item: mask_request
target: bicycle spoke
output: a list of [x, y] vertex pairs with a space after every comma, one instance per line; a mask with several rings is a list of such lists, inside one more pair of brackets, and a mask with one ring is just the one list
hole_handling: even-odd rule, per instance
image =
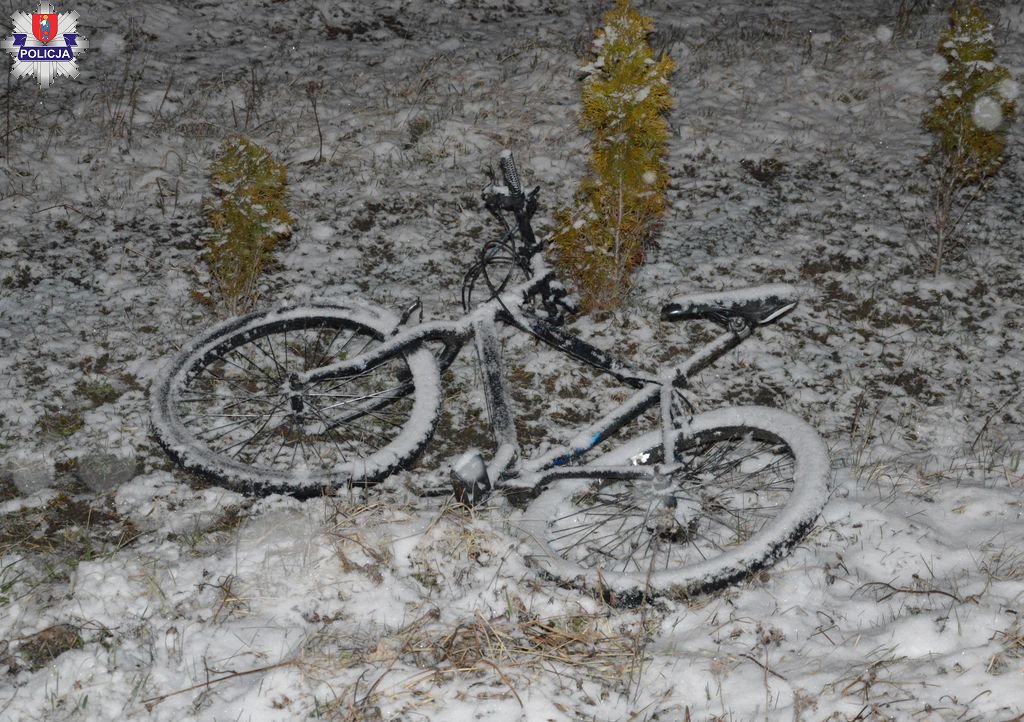
[[295, 374], [364, 354], [380, 342], [379, 337], [343, 318], [325, 316], [307, 324], [304, 319], [265, 325], [263, 333], [249, 334], [242, 332], [221, 342], [216, 351], [197, 358], [179, 387], [174, 402], [183, 424], [212, 452], [261, 468], [286, 471], [299, 466], [327, 471], [352, 460], [367, 457], [386, 446], [405, 429], [412, 407], [413, 379], [404, 356], [389, 357], [373, 367], [348, 376], [336, 377], [295, 389], [289, 381]]
[[[342, 333], [343, 329], [339, 328], [334, 330], [334, 336], [325, 344], [320, 345], [321, 334], [317, 333], [317, 340], [318, 346], [322, 349], [318, 353], [314, 363], [309, 365], [303, 370], [308, 370], [314, 368], [318, 368], [327, 364], [333, 347], [335, 343]], [[355, 334], [354, 330], [351, 330], [350, 337]], [[321, 333], [328, 329], [320, 328]], [[342, 348], [345, 348], [343, 343]]]
[[[239, 359], [238, 361], [225, 355], [220, 357], [221, 360], [237, 369], [244, 374], [248, 374], [253, 371], [265, 378], [267, 382], [276, 384], [280, 382], [281, 376], [273, 376], [269, 373], [251, 357], [238, 351], [236, 348], [230, 352]], [[255, 348], [271, 362], [276, 369], [280, 372], [281, 368], [274, 357], [268, 354], [258, 341], [254, 343]], [[240, 363], [244, 361], [246, 365]], [[227, 381], [226, 376], [223, 380]]]
[[[262, 422], [256, 430], [247, 438], [236, 442], [222, 449], [222, 451], [230, 453], [232, 457], [237, 458], [243, 449], [260, 436], [267, 429], [274, 417], [274, 412], [263, 416]], [[238, 449], [232, 453], [232, 449]], [[217, 438], [222, 438], [223, 436]]]
[[[325, 433], [332, 444], [337, 450], [342, 462], [349, 460], [344, 450], [341, 445], [340, 440], [337, 434], [333, 433], [333, 429], [330, 422], [320, 411], [314, 407], [314, 412], [321, 420], [325, 427]], [[349, 446], [352, 447], [351, 441], [349, 441]]]
[[704, 562], [746, 542], [784, 508], [794, 487], [792, 457], [780, 443], [759, 441], [740, 434], [731, 437], [687, 440], [676, 455], [681, 461], [664, 472], [655, 471], [653, 477], [611, 481], [597, 479], [565, 499], [566, 508], [546, 523], [548, 543], [558, 555], [589, 568], [604, 568], [622, 573], [644, 574]]

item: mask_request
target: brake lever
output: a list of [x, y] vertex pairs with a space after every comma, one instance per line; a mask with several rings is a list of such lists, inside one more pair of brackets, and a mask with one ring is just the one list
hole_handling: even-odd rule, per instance
[[516, 211], [518, 203], [515, 196], [509, 193], [497, 191], [488, 192], [488, 189], [494, 188], [493, 184], [484, 189], [482, 195], [486, 208], [491, 211]]
[[540, 186], [538, 185], [526, 196], [525, 203], [525, 214], [528, 219], [532, 217], [537, 209], [538, 205], [538, 197], [540, 190]]

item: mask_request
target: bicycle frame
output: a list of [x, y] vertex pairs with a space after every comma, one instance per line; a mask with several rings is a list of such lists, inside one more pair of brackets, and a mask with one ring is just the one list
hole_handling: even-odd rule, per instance
[[[665, 462], [673, 461], [675, 433], [685, 433], [686, 420], [671, 412], [672, 389], [686, 387], [688, 379], [749, 336], [753, 327], [745, 323], [734, 324], [681, 362], [653, 374], [646, 373], [550, 323], [530, 311], [525, 302], [551, 279], [552, 273], [537, 253], [530, 258], [531, 279], [488, 301], [459, 319], [421, 323], [411, 327], [396, 326], [389, 338], [371, 352], [303, 372], [292, 379], [295, 388], [311, 383], [361, 374], [390, 358], [428, 342], [442, 342], [445, 346], [444, 355], [453, 355], [470, 339], [474, 340], [484, 379], [484, 388], [496, 450], [487, 468], [487, 475], [492, 484], [531, 488], [571, 472], [554, 470], [575, 460], [658, 403], [662, 404], [661, 417]], [[597, 368], [636, 390], [630, 398], [581, 430], [571, 439], [529, 459], [523, 459], [517, 439], [509, 389], [502, 365], [496, 321], [527, 332], [561, 352]], [[608, 470], [609, 474], [626, 474], [625, 470]]]
[[[507, 487], [534, 488], [554, 478], [574, 475], [566, 467], [651, 408], [660, 404], [662, 464], [674, 464], [677, 435], [687, 433], [692, 410], [684, 398], [684, 414], [674, 408], [675, 390], [687, 387], [689, 378], [750, 336], [755, 326], [777, 318], [796, 304], [788, 287], [778, 294], [782, 300], [766, 312], [759, 301], [740, 292], [728, 295], [728, 300], [699, 296], [700, 304], [691, 308], [677, 303], [664, 307], [662, 317], [671, 320], [702, 318], [718, 322], [725, 330], [681, 362], [654, 373], [645, 373], [535, 314], [528, 301], [539, 296], [550, 314], [560, 301], [552, 285], [555, 276], [542, 257], [530, 221], [537, 204], [538, 188], [525, 195], [510, 152], [501, 156], [501, 166], [506, 186], [484, 196], [487, 208], [502, 224], [507, 235], [495, 245], [485, 244], [479, 261], [467, 274], [463, 290], [463, 303], [468, 312], [459, 319], [404, 326], [419, 304], [409, 308], [387, 339], [371, 352], [302, 372], [291, 379], [292, 392], [298, 395], [306, 384], [357, 375], [431, 341], [445, 344], [439, 358], [443, 369], [472, 338], [482, 369], [484, 391], [496, 448], [488, 465], [478, 455], [471, 461], [472, 475], [489, 490], [500, 483]], [[561, 353], [588, 364], [636, 390], [630, 398], [578, 432], [574, 437], [533, 458], [523, 459], [517, 437], [509, 387], [502, 365], [496, 322], [509, 325], [538, 338]], [[506, 290], [507, 278], [495, 289], [486, 271], [489, 247], [508, 250], [513, 265], [524, 270], [527, 280]], [[474, 310], [468, 310], [473, 285], [481, 272], [493, 295]], [[621, 478], [649, 475], [651, 471], [618, 467], [599, 470], [587, 466], [587, 474]], [[515, 214], [514, 227], [505, 216], [506, 210]], [[523, 243], [516, 247], [516, 235]]]

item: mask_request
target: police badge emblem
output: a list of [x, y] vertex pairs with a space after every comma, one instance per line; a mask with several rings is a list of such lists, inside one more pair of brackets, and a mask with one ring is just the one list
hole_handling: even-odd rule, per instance
[[12, 75], [16, 78], [35, 74], [41, 87], [45, 89], [60, 75], [77, 78], [79, 71], [76, 55], [89, 48], [89, 42], [77, 33], [78, 12], [57, 14], [50, 4], [41, 2], [36, 12], [31, 14], [20, 12], [12, 13], [13, 29], [12, 36], [0, 41], [0, 45], [14, 57]]

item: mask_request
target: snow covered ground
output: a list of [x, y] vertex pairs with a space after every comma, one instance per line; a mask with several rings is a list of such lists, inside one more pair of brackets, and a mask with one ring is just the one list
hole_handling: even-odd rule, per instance
[[[690, 348], [702, 329], [657, 321], [660, 304], [682, 293], [781, 281], [801, 288], [802, 305], [698, 378], [702, 409], [733, 402], [773, 404], [809, 420], [827, 440], [836, 470], [834, 495], [806, 541], [769, 571], [719, 594], [622, 610], [541, 579], [495, 507], [466, 515], [440, 497], [415, 494], [445, 479], [444, 461], [484, 428], [470, 359], [453, 370], [443, 431], [420, 465], [373, 490], [317, 500], [248, 499], [177, 472], [147, 434], [147, 390], [158, 368], [183, 342], [215, 320], [191, 299], [209, 162], [221, 139], [244, 132], [288, 163], [296, 232], [266, 290], [265, 305], [355, 294], [395, 308], [421, 296], [428, 318], [455, 316], [460, 275], [489, 228], [478, 195], [501, 148], [513, 147], [528, 181], [543, 186], [542, 230], [555, 203], [567, 201], [584, 167], [586, 140], [576, 129], [578, 67], [604, 5], [550, 0], [151, 2], [138, 7], [98, 0], [71, 5], [90, 44], [78, 81], [60, 77], [44, 92], [29, 78], [5, 87], [0, 191], [0, 718], [12, 720], [469, 720], [864, 720], [1010, 720], [1024, 715], [1024, 355], [1022, 123], [1011, 130], [1007, 165], [963, 220], [964, 248], [934, 277], [921, 157], [930, 142], [917, 123], [939, 74], [932, 52], [945, 14], [921, 7], [900, 21], [892, 3], [653, 1], [642, 6], [659, 25], [654, 42], [675, 57], [671, 210], [627, 308], [611, 317], [579, 320], [578, 330], [641, 361]], [[507, 345], [527, 442], [568, 433], [610, 392], [525, 338]], [[1002, 63], [1024, 76], [1024, 10], [1017, 2], [991, 0]], [[4, 16], [30, 8], [7, 2]]]

